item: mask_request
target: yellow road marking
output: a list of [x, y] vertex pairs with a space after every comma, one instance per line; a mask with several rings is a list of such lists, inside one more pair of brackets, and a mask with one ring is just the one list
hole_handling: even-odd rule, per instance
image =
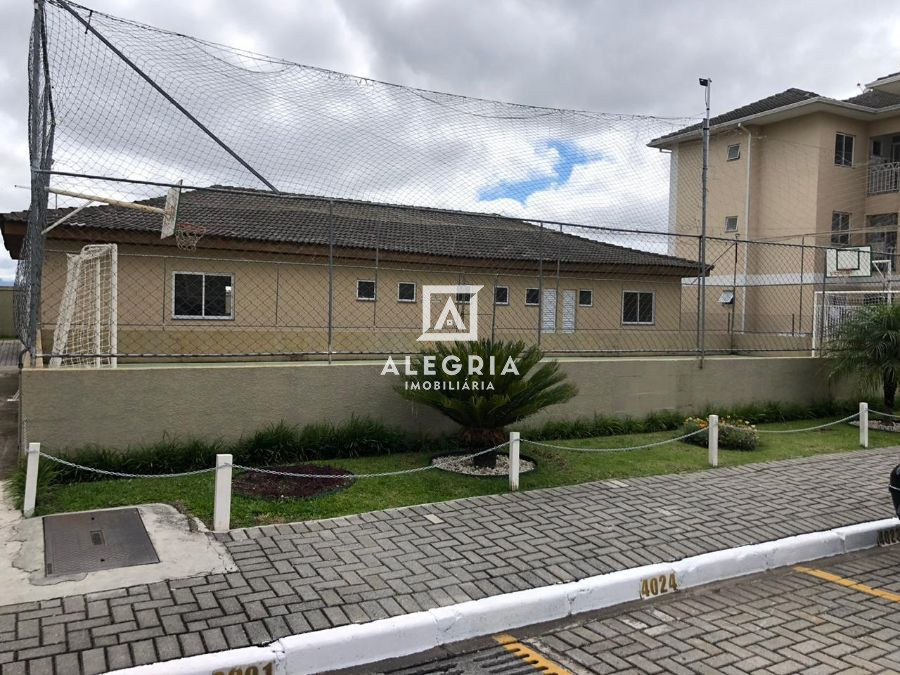
[[850, 588], [873, 596], [882, 598], [894, 602], [900, 602], [900, 594], [880, 589], [874, 588], [851, 579], [846, 578], [821, 570], [799, 566], [795, 566], [794, 569], [799, 572], [806, 574]]
[[494, 640], [521, 660], [547, 675], [573, 675], [570, 671], [544, 657], [539, 653], [518, 641], [514, 636], [507, 634], [494, 635]]

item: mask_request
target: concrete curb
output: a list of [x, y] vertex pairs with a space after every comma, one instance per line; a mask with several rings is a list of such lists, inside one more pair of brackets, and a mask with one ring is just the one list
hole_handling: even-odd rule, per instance
[[450, 643], [640, 600], [642, 580], [675, 575], [678, 588], [688, 588], [817, 559], [871, 548], [877, 545], [879, 531], [898, 527], [897, 519], [891, 518], [698, 555], [670, 563], [653, 564], [592, 577], [573, 582], [526, 590], [361, 624], [354, 624], [287, 637], [265, 646], [237, 649], [114, 671], [118, 675], [207, 675], [212, 672], [234, 672], [239, 667], [243, 673], [251, 673], [254, 666], [259, 675], [296, 675], [351, 667], [412, 654]]

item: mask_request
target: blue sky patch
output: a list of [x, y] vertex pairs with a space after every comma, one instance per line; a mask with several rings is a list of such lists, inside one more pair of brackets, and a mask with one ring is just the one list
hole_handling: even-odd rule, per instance
[[510, 181], [501, 181], [495, 184], [481, 188], [478, 193], [478, 201], [492, 201], [502, 199], [512, 199], [524, 205], [532, 194], [567, 184], [573, 171], [576, 166], [589, 164], [604, 159], [600, 153], [588, 153], [583, 150], [574, 142], [565, 140], [550, 140], [545, 145], [546, 149], [556, 151], [558, 156], [549, 174], [534, 175], [520, 180]]

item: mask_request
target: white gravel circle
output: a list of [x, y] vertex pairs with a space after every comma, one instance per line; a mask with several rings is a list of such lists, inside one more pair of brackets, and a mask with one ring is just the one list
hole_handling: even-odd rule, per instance
[[[506, 476], [509, 472], [509, 459], [507, 454], [498, 454], [495, 468], [481, 467], [475, 466], [473, 458], [462, 455], [452, 455], [436, 457], [432, 460], [432, 465], [444, 470], [467, 475], [482, 476]], [[535, 470], [535, 463], [524, 458], [520, 458], [520, 474]]]

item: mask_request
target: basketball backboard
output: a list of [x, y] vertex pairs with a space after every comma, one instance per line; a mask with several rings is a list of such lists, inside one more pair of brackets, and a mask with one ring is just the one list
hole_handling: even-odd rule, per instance
[[857, 247], [830, 248], [826, 250], [826, 277], [867, 277], [872, 275], [871, 246]]

